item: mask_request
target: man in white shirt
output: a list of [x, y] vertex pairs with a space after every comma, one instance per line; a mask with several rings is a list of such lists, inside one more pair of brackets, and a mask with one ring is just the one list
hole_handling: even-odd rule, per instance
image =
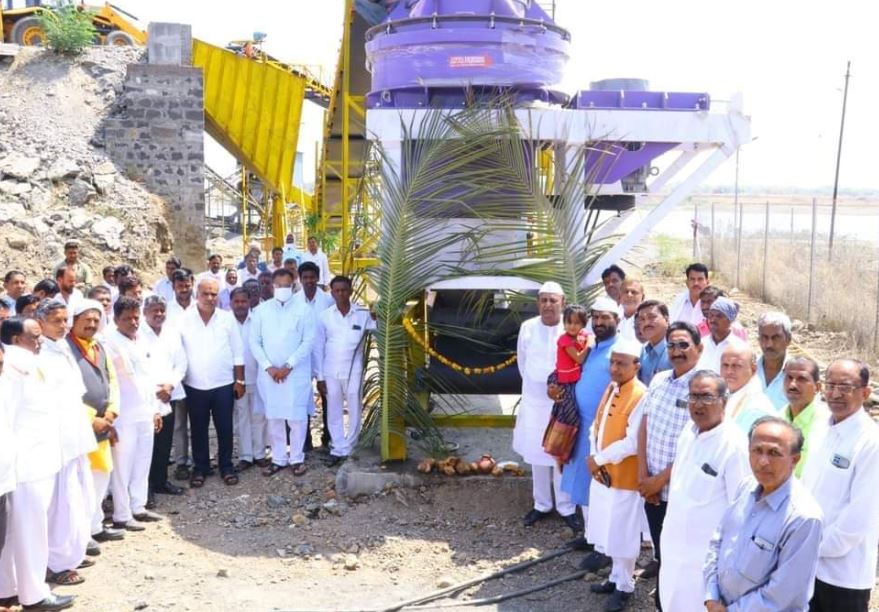
[[274, 247], [271, 251], [271, 261], [266, 264], [266, 270], [273, 273], [276, 270], [283, 267], [283, 248], [279, 247]]
[[222, 255], [215, 253], [209, 256], [208, 261], [208, 270], [200, 273], [195, 277], [196, 286], [203, 278], [210, 278], [216, 281], [219, 287], [224, 287], [224, 270], [222, 269], [223, 259]]
[[[249, 340], [250, 349], [258, 365], [257, 388], [265, 408], [273, 461], [262, 473], [269, 477], [291, 465], [294, 476], [302, 476], [306, 471], [303, 448], [308, 431], [308, 404], [313, 401], [311, 389], [311, 353], [314, 345], [315, 321], [311, 311], [293, 297], [293, 275], [283, 268], [273, 273], [273, 297], [259, 305], [253, 312]], [[287, 430], [289, 426], [289, 451], [287, 447]]]
[[601, 276], [602, 282], [606, 293], [609, 297], [619, 304], [621, 302], [620, 287], [622, 283], [626, 278], [626, 274], [616, 263], [603, 270]]
[[41, 342], [41, 329], [35, 320], [10, 319], [0, 324], [0, 340], [6, 347], [2, 389], [11, 409], [11, 423], [16, 442], [16, 487], [10, 498], [7, 532], [8, 540], [0, 556], [0, 606], [19, 605], [40, 609], [60, 610], [73, 605], [73, 597], [57, 595], [51, 592], [46, 582], [46, 573], [49, 557], [49, 513], [57, 474], [61, 469], [61, 407], [52, 402], [53, 392], [49, 389], [37, 360]]
[[238, 270], [230, 268], [225, 273], [225, 280], [219, 295], [218, 302], [219, 309], [220, 308], [227, 311], [231, 310], [231, 294], [234, 289], [239, 286], [238, 277]]
[[[189, 450], [190, 443], [189, 434], [189, 415], [184, 393], [184, 399], [177, 400], [174, 406], [173, 459], [176, 465], [174, 473], [174, 478], [182, 481], [189, 480], [191, 461]], [[175, 328], [180, 332], [180, 323], [186, 313], [196, 308], [196, 304], [193, 298], [193, 277], [191, 271], [185, 267], [174, 272], [173, 279], [174, 299], [168, 302], [166, 308], [166, 325]]]
[[307, 262], [311, 262], [318, 266], [319, 270], [319, 277], [322, 285], [326, 286], [332, 278], [330, 270], [327, 256], [319, 247], [316, 237], [309, 237], [307, 241], [307, 250], [302, 253], [299, 265]]
[[249, 345], [250, 332], [252, 320], [249, 295], [247, 289], [238, 286], [231, 293], [231, 309], [241, 333], [244, 358], [244, 369], [245, 393], [235, 400], [234, 409], [237, 429], [239, 456], [238, 470], [247, 470], [255, 464], [261, 467], [267, 467], [266, 449], [267, 427], [264, 405], [257, 389], [258, 366]]
[[542, 285], [537, 295], [539, 315], [522, 323], [517, 340], [517, 364], [522, 380], [522, 397], [513, 434], [512, 449], [532, 466], [532, 494], [535, 507], [523, 518], [527, 527], [551, 513], [554, 505], [561, 516], [570, 516], [576, 513], [576, 507], [571, 500], [571, 495], [561, 489], [561, 472], [554, 457], [545, 452], [543, 445], [543, 437], [550, 420], [553, 401], [547, 394], [547, 379], [556, 367], [557, 343], [564, 330], [562, 314], [565, 304], [564, 292], [558, 283], [550, 281]]
[[233, 460], [233, 433], [234, 401], [245, 393], [243, 346], [239, 327], [232, 314], [217, 308], [219, 283], [213, 279], [203, 279], [197, 284], [196, 307], [182, 317], [179, 325], [188, 364], [184, 385], [192, 432], [192, 450], [194, 465], [190, 479], [190, 487], [197, 488], [203, 486], [205, 478], [211, 474], [208, 427], [212, 418], [217, 433], [218, 463], [221, 477], [227, 486], [239, 483]]
[[711, 333], [702, 340], [703, 349], [697, 369], [710, 370], [720, 374], [721, 357], [728, 346], [736, 346], [740, 347], [747, 346], [745, 342], [732, 333], [731, 327], [738, 314], [738, 305], [726, 297], [718, 297], [712, 305], [709, 313], [708, 322]]
[[174, 326], [165, 324], [166, 318], [167, 302], [162, 296], [152, 295], [144, 300], [143, 309], [143, 316], [139, 332], [139, 341], [143, 343], [156, 378], [155, 403], [162, 417], [162, 425], [154, 435], [153, 450], [149, 474], [149, 491], [147, 510], [155, 507], [155, 494], [182, 495], [186, 490], [168, 481], [168, 465], [170, 457], [175, 427], [175, 404], [185, 398], [182, 381], [187, 369], [186, 357], [178, 330]]
[[63, 264], [55, 270], [55, 280], [58, 285], [60, 291], [56, 298], [63, 300], [68, 307], [69, 313], [67, 314], [72, 314], [72, 309], [77, 301], [84, 299], [82, 292], [76, 288], [76, 278], [74, 269], [65, 264]]
[[866, 611], [869, 607], [871, 590], [875, 582], [879, 541], [879, 428], [862, 406], [872, 392], [869, 384], [870, 372], [865, 363], [849, 359], [839, 359], [830, 364], [825, 375], [823, 395], [831, 413], [829, 421], [813, 442], [801, 481], [812, 493], [824, 513], [824, 527], [818, 551], [818, 566], [813, 597], [810, 603], [810, 612], [833, 612]]
[[297, 268], [301, 260], [302, 255], [298, 249], [296, 248], [294, 234], [288, 234], [285, 239], [285, 244], [283, 250], [282, 261], [285, 262], [289, 259], [294, 259], [296, 262]]
[[670, 612], [702, 609], [705, 590], [700, 576], [712, 535], [727, 507], [736, 499], [738, 490], [750, 477], [746, 440], [734, 423], [723, 416], [729, 396], [726, 382], [716, 373], [703, 370], [694, 374], [689, 383], [690, 392], [688, 402], [691, 421], [682, 431], [677, 442], [677, 452], [671, 472], [667, 508], [661, 535], [662, 562], [659, 579], [661, 608]]
[[53, 395], [52, 400], [60, 410], [62, 467], [56, 478], [55, 491], [50, 509], [49, 544], [49, 580], [56, 584], [73, 584], [83, 581], [75, 570], [83, 562], [91, 534], [91, 521], [95, 496], [93, 479], [88, 454], [98, 449], [89, 414], [83, 400], [86, 389], [78, 366], [66, 340], [68, 315], [66, 306], [60, 302], [43, 300], [37, 308], [36, 318], [40, 325], [43, 337], [38, 364]]
[[5, 397], [5, 390], [2, 377], [3, 359], [3, 352], [0, 350], [0, 553], [1, 555], [6, 541], [7, 510], [9, 495], [15, 488], [15, 479], [16, 445], [12, 427], [12, 409]]
[[635, 341], [639, 341], [638, 332], [636, 328], [637, 314], [638, 306], [645, 300], [645, 292], [643, 286], [638, 280], [632, 279], [626, 279], [620, 286], [620, 304], [623, 309], [623, 315], [620, 319], [618, 330], [619, 337]]
[[253, 253], [250, 253], [245, 256], [243, 268], [239, 269], [238, 278], [238, 282], [241, 286], [245, 282], [252, 279], [258, 279], [263, 270], [260, 270], [257, 264], [258, 262], [257, 256]]
[[[298, 269], [303, 291], [295, 293], [295, 298], [311, 309], [316, 321], [321, 313], [335, 304], [331, 295], [319, 288], [320, 270], [314, 262], [305, 262]], [[318, 391], [322, 408], [322, 421], [321, 442], [323, 449], [329, 450], [331, 440], [327, 409], [328, 403], [326, 393], [320, 387]], [[317, 381], [318, 361], [316, 354], [313, 350], [312, 359], [312, 378]], [[305, 451], [312, 450], [311, 436], [306, 436]], [[314, 405], [310, 404], [309, 416], [313, 415]]]
[[670, 308], [670, 322], [683, 321], [697, 326], [704, 319], [699, 300], [700, 292], [708, 285], [709, 276], [707, 267], [701, 263], [692, 263], [685, 270], [687, 290], [676, 296]]
[[764, 416], [775, 415], [776, 411], [762, 390], [759, 380], [755, 375], [756, 369], [756, 358], [750, 346], [733, 346], [726, 347], [721, 358], [720, 374], [728, 385], [730, 396], [726, 404], [725, 420], [735, 423], [743, 434], [747, 435], [750, 431], [752, 424], [758, 419]]
[[27, 293], [26, 289], [27, 285], [24, 273], [17, 270], [12, 270], [5, 273], [3, 285], [4, 287], [4, 292], [0, 298], [9, 308], [13, 314], [16, 314], [15, 306], [18, 299]]
[[[352, 284], [348, 277], [338, 276], [331, 281], [330, 286], [335, 305], [319, 314], [315, 344], [317, 389], [327, 397], [327, 417], [332, 443], [332, 465], [342, 461], [351, 454], [360, 434], [362, 405], [363, 358], [367, 332], [375, 328], [374, 321], [368, 309], [351, 303]], [[348, 426], [346, 431], [344, 415], [347, 406]]]
[[146, 508], [149, 489], [149, 474], [153, 451], [154, 434], [159, 432], [163, 424], [162, 415], [156, 400], [158, 384], [146, 343], [141, 340], [139, 333], [141, 304], [139, 300], [122, 295], [114, 305], [114, 328], [107, 332], [107, 347], [118, 379], [120, 396], [120, 415], [114, 423], [119, 439], [112, 449], [114, 466], [111, 476], [114, 527], [139, 532], [145, 528], [140, 521], [156, 521], [162, 518]]
[[155, 285], [153, 289], [154, 293], [164, 298], [166, 303], [174, 300], [173, 276], [175, 271], [182, 268], [182, 262], [177, 256], [171, 255], [165, 262], [165, 276], [160, 279]]

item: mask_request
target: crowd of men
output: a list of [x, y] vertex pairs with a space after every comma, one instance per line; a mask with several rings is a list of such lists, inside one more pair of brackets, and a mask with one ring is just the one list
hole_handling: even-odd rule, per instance
[[[594, 571], [610, 567], [608, 579], [590, 586], [592, 592], [607, 595], [605, 610], [618, 612], [630, 605], [642, 542], [651, 541], [654, 560], [640, 576], [658, 578], [654, 596], [656, 609], [668, 612], [777, 611], [846, 612], [867, 610], [876, 574], [879, 539], [879, 428], [863, 406], [871, 393], [869, 369], [861, 360], [836, 358], [822, 374], [814, 359], [791, 354], [792, 322], [781, 312], [762, 313], [751, 336], [738, 322], [738, 305], [709, 281], [708, 268], [698, 262], [686, 267], [686, 288], [670, 305], [646, 297], [643, 285], [613, 265], [602, 273], [606, 294], [591, 303], [591, 345], [576, 385], [554, 385], [558, 342], [565, 332], [565, 296], [558, 283], [545, 283], [538, 292], [538, 316], [523, 323], [516, 352], [524, 386], [512, 447], [532, 466], [534, 507], [523, 519], [527, 527], [557, 512], [579, 537], [570, 546], [588, 552], [580, 567]], [[541, 446], [553, 406], [571, 386], [579, 418], [576, 444], [567, 463], [560, 463]]]
[[[375, 326], [370, 311], [353, 303], [350, 278], [330, 275], [327, 259], [311, 237], [306, 251], [298, 251], [289, 235], [284, 248], [274, 248], [269, 261], [262, 261], [259, 247], [254, 245], [239, 266], [224, 269], [221, 255], [211, 255], [206, 270], [196, 275], [173, 256], [166, 259], [165, 276], [149, 290], [128, 265], [103, 268], [99, 281], [80, 259], [78, 243], [65, 244], [65, 258], [54, 267], [52, 278], [33, 281], [17, 270], [6, 272], [0, 311], [0, 609], [20, 605], [29, 610], [59, 610], [72, 606], [75, 596], [54, 594], [49, 585], [76, 585], [86, 580], [81, 570], [95, 565], [103, 543], [116, 541], [164, 517], [155, 512], [157, 495], [181, 495], [185, 490], [169, 480], [168, 465], [175, 464], [174, 477], [197, 489], [216, 471], [227, 486], [237, 485], [240, 472], [257, 466], [267, 478], [289, 468], [296, 477], [306, 473], [305, 453], [314, 449], [309, 423], [319, 395], [324, 421], [317, 426], [328, 465], [336, 465], [350, 456], [360, 431], [364, 335]], [[212, 462], [208, 432], [212, 420], [216, 433], [216, 463]], [[112, 512], [104, 514], [108, 494], [112, 499]]]

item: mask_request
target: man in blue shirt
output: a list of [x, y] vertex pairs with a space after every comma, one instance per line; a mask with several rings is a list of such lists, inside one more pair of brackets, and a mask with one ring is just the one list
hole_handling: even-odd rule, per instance
[[746, 483], [734, 504], [726, 511], [711, 541], [704, 569], [706, 612], [726, 612], [756, 610], [807, 611], [814, 586], [822, 528], [822, 512], [814, 498], [793, 474], [803, 443], [802, 433], [785, 420], [774, 416], [767, 416], [757, 420], [750, 430], [749, 441], [750, 466], [758, 484]]
[[639, 305], [636, 311], [636, 324], [639, 330], [641, 338], [645, 340], [640, 357], [640, 368], [637, 376], [641, 382], [648, 386], [656, 373], [671, 369], [672, 367], [667, 355], [666, 334], [669, 324], [669, 311], [665, 304], [657, 300], [646, 300]]
[[788, 360], [787, 351], [792, 339], [792, 325], [788, 316], [780, 312], [768, 312], [762, 314], [757, 321], [758, 333], [758, 338], [762, 353], [757, 363], [757, 373], [764, 391], [777, 411], [781, 411], [788, 404], [784, 389], [784, 368]]

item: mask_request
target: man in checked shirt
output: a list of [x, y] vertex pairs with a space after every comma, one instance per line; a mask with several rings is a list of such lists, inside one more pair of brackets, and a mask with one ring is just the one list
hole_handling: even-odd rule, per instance
[[[673, 369], [656, 374], [642, 400], [643, 414], [638, 437], [639, 491], [645, 502], [645, 511], [654, 548], [656, 561], [661, 565], [660, 537], [666, 512], [671, 468], [676, 456], [677, 442], [681, 432], [690, 419], [688, 404], [690, 380], [696, 372], [695, 368], [702, 352], [701, 337], [696, 327], [688, 322], [676, 321], [669, 326], [666, 333], [667, 353]], [[658, 583], [653, 597], [657, 608], [661, 611]]]

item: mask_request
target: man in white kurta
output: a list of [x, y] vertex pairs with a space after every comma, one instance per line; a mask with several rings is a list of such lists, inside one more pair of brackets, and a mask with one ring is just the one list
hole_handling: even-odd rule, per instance
[[774, 415], [775, 411], [769, 399], [764, 393], [759, 379], [756, 375], [756, 356], [749, 346], [727, 346], [721, 358], [721, 375], [728, 385], [730, 396], [726, 404], [725, 419], [736, 424], [743, 434], [747, 435], [753, 423], [758, 419], [764, 416]]
[[299, 265], [307, 262], [311, 262], [318, 266], [319, 270], [319, 283], [323, 286], [328, 286], [332, 278], [329, 267], [327, 255], [320, 249], [317, 240], [313, 237], [309, 237], [307, 241], [307, 249], [301, 253], [301, 257], [299, 261]]
[[713, 302], [708, 314], [708, 323], [710, 330], [710, 334], [702, 339], [703, 350], [696, 368], [698, 370], [710, 370], [720, 374], [721, 357], [728, 346], [741, 347], [747, 346], [746, 342], [732, 333], [732, 324], [736, 319], [739, 307], [729, 299], [721, 296]]
[[94, 484], [88, 454], [98, 448], [88, 410], [82, 399], [86, 390], [79, 370], [66, 340], [68, 313], [64, 303], [45, 300], [37, 308], [36, 314], [43, 336], [38, 362], [53, 395], [52, 400], [60, 410], [62, 467], [56, 478], [55, 489], [50, 511], [48, 568], [54, 581], [76, 580], [76, 569], [84, 559], [87, 546], [91, 536], [91, 522], [95, 500]]
[[688, 406], [692, 420], [681, 432], [677, 445], [677, 454], [672, 468], [667, 509], [661, 536], [662, 560], [659, 577], [659, 590], [662, 609], [670, 612], [704, 609], [705, 589], [700, 573], [708, 553], [710, 540], [725, 511], [734, 501], [741, 486], [751, 478], [746, 438], [733, 422], [724, 418], [724, 409], [728, 396], [726, 384], [716, 373], [699, 372], [691, 380]]
[[637, 377], [641, 346], [636, 340], [619, 338], [611, 349], [610, 362], [611, 382], [603, 396], [591, 430], [591, 448], [594, 453], [587, 458], [587, 465], [591, 474], [587, 539], [598, 553], [612, 558], [612, 566], [608, 581], [589, 587], [592, 592], [611, 595], [605, 610], [622, 610], [634, 591], [633, 575], [636, 561], [640, 552], [642, 526], [646, 521], [643, 503], [638, 490], [637, 438], [642, 416], [640, 401], [647, 388]]
[[[305, 474], [303, 445], [308, 431], [308, 403], [313, 402], [311, 388], [311, 353], [314, 341], [315, 322], [311, 311], [293, 297], [293, 274], [282, 268], [273, 273], [274, 294], [272, 298], [263, 302], [253, 311], [249, 341], [251, 351], [258, 365], [257, 388], [265, 407], [273, 463], [262, 472], [269, 477], [290, 464], [295, 475]], [[287, 427], [291, 428], [289, 450], [287, 446]]]
[[119, 438], [112, 449], [114, 468], [111, 474], [111, 490], [113, 498], [113, 527], [136, 531], [144, 529], [139, 521], [160, 520], [160, 516], [146, 509], [149, 486], [149, 475], [154, 443], [154, 433], [160, 431], [162, 424], [161, 412], [156, 402], [157, 378], [152, 368], [146, 343], [139, 337], [140, 301], [122, 296], [114, 305], [114, 327], [107, 335], [107, 348], [118, 378], [120, 397], [120, 415], [114, 423]]
[[533, 524], [553, 509], [553, 493], [557, 512], [563, 516], [570, 516], [576, 509], [568, 494], [561, 490], [561, 473], [554, 458], [544, 451], [542, 441], [551, 416], [553, 401], [547, 394], [547, 379], [556, 368], [557, 342], [564, 329], [561, 313], [565, 303], [564, 292], [558, 283], [546, 282], [538, 291], [538, 305], [539, 315], [522, 323], [517, 340], [517, 364], [522, 380], [522, 395], [513, 435], [512, 447], [532, 468], [532, 488], [534, 507], [524, 518], [526, 525]]
[[4, 399], [8, 402], [12, 412], [12, 428], [16, 441], [16, 489], [9, 497], [7, 541], [0, 556], [0, 600], [5, 603], [17, 596], [20, 605], [58, 605], [58, 609], [72, 605], [73, 596], [54, 595], [45, 581], [49, 555], [49, 512], [57, 474], [61, 468], [61, 407], [51, 401], [52, 395], [37, 361], [41, 331], [35, 320], [5, 321], [0, 328], [3, 342], [6, 346], [3, 376]]
[[[326, 394], [328, 423], [332, 442], [331, 455], [338, 461], [350, 455], [358, 439], [361, 429], [363, 357], [367, 332], [376, 327], [369, 311], [364, 307], [351, 303], [350, 298], [352, 290], [351, 280], [346, 277], [335, 277], [330, 288], [336, 305], [319, 313], [315, 340], [315, 356], [317, 363], [318, 390]], [[347, 406], [348, 426], [346, 431], [344, 420], [344, 411]]]

